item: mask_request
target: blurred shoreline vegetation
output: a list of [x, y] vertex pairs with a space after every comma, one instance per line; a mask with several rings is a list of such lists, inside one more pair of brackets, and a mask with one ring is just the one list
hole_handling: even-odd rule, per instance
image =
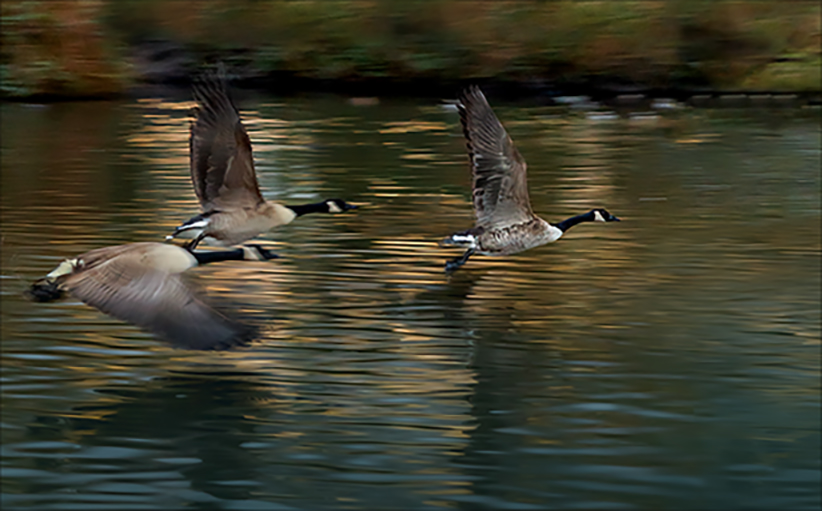
[[49, 97], [53, 98], [118, 96], [144, 83], [186, 83], [204, 62], [224, 61], [239, 82], [275, 88], [304, 87], [343, 91], [368, 89], [373, 93], [443, 91], [474, 81], [534, 91], [542, 89], [640, 91], [743, 91], [817, 93], [822, 87], [822, 14], [819, 2], [745, 0], [590, 1], [572, 0], [515, 1], [459, 0], [6, 0], [2, 1], [2, 98]]

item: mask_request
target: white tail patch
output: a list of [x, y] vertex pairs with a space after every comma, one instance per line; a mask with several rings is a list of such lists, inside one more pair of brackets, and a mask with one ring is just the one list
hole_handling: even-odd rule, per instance
[[449, 237], [444, 239], [442, 242], [443, 245], [454, 245], [468, 247], [472, 248], [476, 247], [477, 240], [475, 236], [470, 234], [454, 234]]
[[202, 232], [203, 230], [198, 228], [194, 228], [189, 230], [189, 229], [178, 231], [171, 235], [167, 235], [165, 239], [167, 241], [171, 240], [175, 238], [186, 239], [198, 237]]
[[255, 247], [245, 245], [241, 247], [244, 253], [244, 259], [248, 261], [263, 261], [266, 259], [262, 255], [260, 251]]
[[183, 234], [182, 238], [194, 237], [199, 236], [205, 227], [209, 225], [210, 218], [205, 218], [197, 221], [183, 224], [177, 227], [174, 233], [166, 236], [164, 240], [169, 241]]
[[185, 230], [198, 229], [202, 229], [206, 227], [209, 223], [209, 219], [207, 217], [206, 219], [202, 219], [196, 222], [181, 225], [178, 229]]

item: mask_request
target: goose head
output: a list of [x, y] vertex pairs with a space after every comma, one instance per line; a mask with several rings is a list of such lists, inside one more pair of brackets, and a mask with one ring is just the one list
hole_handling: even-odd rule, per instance
[[327, 209], [327, 212], [332, 214], [341, 213], [353, 209], [357, 209], [357, 206], [352, 205], [347, 203], [341, 199], [329, 199], [324, 202]]
[[620, 221], [620, 219], [607, 211], [607, 210], [599, 208], [601, 209], [593, 209], [590, 213], [593, 217], [593, 221], [605, 222], [609, 222]]

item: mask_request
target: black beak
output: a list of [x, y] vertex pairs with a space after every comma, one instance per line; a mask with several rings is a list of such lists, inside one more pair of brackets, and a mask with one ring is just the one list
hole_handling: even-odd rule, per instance
[[618, 221], [616, 222], [622, 221], [619, 218], [613, 215], [611, 215], [610, 221]]
[[344, 211], [352, 210], [354, 209], [358, 209], [358, 206], [353, 205], [351, 204], [345, 203]]

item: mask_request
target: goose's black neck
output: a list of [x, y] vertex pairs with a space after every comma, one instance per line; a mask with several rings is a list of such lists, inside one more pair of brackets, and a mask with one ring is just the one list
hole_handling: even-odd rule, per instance
[[245, 256], [243, 248], [238, 248], [233, 250], [213, 251], [189, 251], [197, 260], [199, 265], [207, 264], [217, 262], [231, 260], [244, 260]]
[[594, 215], [592, 211], [587, 213], [581, 214], [567, 219], [553, 225], [558, 228], [564, 232], [576, 225], [580, 223], [590, 221], [594, 221]]
[[298, 216], [300, 216], [311, 213], [328, 213], [328, 206], [325, 201], [321, 202], [299, 205], [295, 205], [285, 206], [293, 211]]

